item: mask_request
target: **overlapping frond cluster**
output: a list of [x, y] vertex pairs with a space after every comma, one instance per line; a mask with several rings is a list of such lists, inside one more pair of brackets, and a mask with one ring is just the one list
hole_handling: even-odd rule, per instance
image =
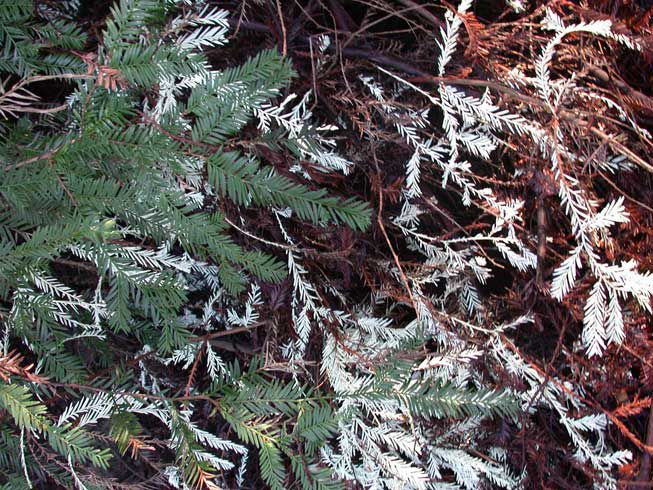
[[[650, 143], [651, 136], [618, 101], [582, 82], [584, 74], [558, 67], [560, 53], [581, 42], [638, 51], [645, 46], [604, 19], [570, 21], [545, 8], [533, 16], [535, 61], [492, 67], [498, 82], [460, 78], [459, 56], [465, 37], [476, 43], [471, 0], [447, 7], [433, 49], [431, 76], [411, 78], [384, 64], [347, 80], [347, 93], [365, 94], [358, 100], [342, 96], [355, 111], [338, 113], [338, 123], [356, 128], [366, 148], [344, 155], [331, 123], [317, 122], [318, 82], [331, 48], [328, 35], [309, 39], [314, 90], [292, 93], [294, 67], [275, 49], [260, 50], [238, 65], [222, 54], [230, 32], [230, 14], [212, 2], [183, 0], [116, 0], [105, 18], [96, 19], [88, 36], [78, 1], [0, 0], [0, 367], [0, 482], [7, 488], [176, 488], [181, 490], [255, 487], [319, 489], [438, 489], [521, 488], [529, 475], [510, 459], [509, 432], [531, 430], [537, 416], [549, 416], [571, 460], [595, 479], [596, 488], [615, 488], [614, 469], [630, 460], [631, 452], [612, 448], [607, 434], [615, 418], [590, 401], [583, 387], [567, 383], [562, 372], [543, 371], [513, 341], [537, 319], [531, 312], [500, 312], [488, 298], [507, 277], [534, 277], [532, 289], [554, 303], [580, 297], [576, 351], [592, 358], [625, 341], [632, 316], [651, 311], [653, 276], [614, 248], [612, 233], [633, 215], [623, 197], [602, 200], [591, 175], [624, 173], [647, 163], [626, 145], [630, 138]], [[546, 257], [546, 226], [531, 234], [528, 198], [509, 190], [526, 171], [521, 158], [505, 163], [506, 155], [526, 154], [551, 192], [535, 205], [539, 221], [547, 201], [566, 227], [565, 256]], [[600, 105], [626, 136], [606, 133], [604, 126], [588, 124], [579, 132], [575, 119], [587, 101]], [[362, 240], [362, 254], [330, 250], [319, 240], [354, 243], [371, 224], [372, 207], [356, 194], [377, 204], [376, 227]], [[340, 197], [338, 182], [359, 177], [368, 172], [362, 191]], [[525, 1], [506, 1], [516, 14], [526, 10]], [[562, 330], [553, 358], [567, 351]], [[398, 180], [382, 173], [400, 161]], [[518, 99], [521, 109], [505, 105], [506, 97]], [[360, 256], [373, 250], [389, 260]]]
[[[472, 459], [474, 473], [458, 468], [444, 450], [436, 454], [428, 443], [428, 429], [411, 432], [409, 422], [450, 417], [513, 416], [516, 405], [510, 393], [476, 388], [460, 375], [458, 383], [422, 375], [429, 370], [384, 359], [378, 372], [355, 369], [355, 349], [367, 357], [380, 347], [397, 353], [404, 343], [425, 341], [417, 321], [398, 331], [390, 321], [366, 317], [355, 319], [329, 304], [336, 291], [311, 282], [295, 239], [282, 224], [292, 215], [318, 226], [340, 224], [362, 231], [371, 221], [367, 204], [354, 198], [340, 199], [308, 182], [302, 183], [265, 162], [268, 154], [283, 149], [297, 161], [289, 170], [309, 178], [311, 171], [349, 173], [353, 164], [335, 153], [335, 142], [325, 134], [336, 126], [312, 124], [307, 93], [291, 108], [292, 95], [275, 102], [294, 75], [289, 63], [272, 50], [260, 52], [240, 66], [215, 69], [205, 51], [227, 43], [227, 12], [211, 6], [143, 0], [121, 0], [112, 7], [97, 47], [81, 55], [88, 42], [67, 19], [69, 3], [35, 14], [32, 2], [0, 3], [0, 18], [5, 39], [3, 71], [20, 76], [2, 83], [2, 192], [1, 243], [3, 350], [20, 347], [34, 363], [9, 355], [3, 358], [0, 406], [9, 416], [3, 419], [2, 469], [12, 488], [54, 484], [65, 488], [111, 488], [111, 479], [91, 467], [107, 470], [111, 456], [148, 464], [146, 483], [184, 488], [218, 488], [220, 481], [242, 486], [252, 458], [257, 461], [261, 480], [279, 490], [292, 479], [305, 488], [338, 488], [353, 477], [364, 484], [408, 484], [425, 489], [444, 467], [453, 470], [468, 485], [482, 474], [506, 482], [513, 478], [500, 467]], [[290, 378], [273, 376], [269, 363], [254, 355], [243, 369], [219, 338], [259, 328], [264, 300], [259, 283], [277, 283], [289, 275], [292, 286], [292, 320], [296, 336], [282, 350], [292, 366]], [[314, 329], [324, 341], [323, 371], [332, 389], [315, 389], [300, 378], [300, 368]], [[246, 209], [270, 209], [286, 245], [259, 238], [247, 231]], [[64, 104], [42, 103], [32, 85], [52, 79], [69, 84]], [[51, 21], [76, 42], [38, 43], [49, 35], [42, 22]], [[241, 245], [242, 238], [252, 238], [286, 254], [287, 266], [274, 255]], [[49, 52], [71, 49], [66, 70], [54, 70]], [[137, 356], [132, 360], [121, 357], [125, 347]], [[260, 131], [254, 139], [248, 136], [255, 121]], [[234, 205], [242, 215], [230, 219]]]
[[[572, 76], [552, 75], [556, 48], [569, 34], [580, 34], [594, 40], [608, 39], [634, 50], [642, 49], [639, 42], [613, 30], [610, 20], [600, 20], [567, 25], [552, 10], [546, 10], [540, 24], [547, 37], [531, 69], [532, 76], [506, 68], [504, 84], [530, 96], [523, 111], [513, 113], [494, 102], [493, 83], [481, 91], [456, 84], [455, 75], [448, 76], [447, 68], [461, 44], [459, 40], [471, 2], [462, 0], [456, 11], [447, 11], [437, 45], [439, 54], [433, 66], [435, 90], [430, 90], [386, 68], [359, 77], [373, 108], [360, 109], [357, 125], [364, 134], [387, 149], [394, 144], [387, 131], [396, 132], [395, 147], [409, 151], [400, 199], [401, 210], [392, 218], [410, 250], [424, 256], [424, 261], [407, 267], [392, 261], [387, 265], [408, 296], [401, 302], [412, 307], [422, 327], [438, 339], [445, 353], [424, 364], [443, 362], [457, 367], [447, 377], [465, 376], [480, 384], [486, 375], [474, 369], [467, 356], [485, 359], [498, 372], [505, 368], [529, 388], [521, 394], [524, 411], [542, 409], [556, 412], [575, 452], [574, 459], [597, 470], [597, 486], [614, 487], [613, 470], [630, 459], [630, 451], [612, 450], [604, 439], [609, 421], [604, 413], [595, 413], [575, 388], [566, 386], [555, 376], [549, 380], [515, 350], [506, 348], [504, 333], [532, 321], [528, 317], [507, 326], [491, 327], [479, 289], [492, 282], [492, 267], [501, 261], [521, 272], [541, 276], [543, 237], [525, 235], [522, 216], [525, 202], [512, 199], [500, 179], [487, 178], [487, 169], [505, 148], [519, 149], [547, 163], [552, 185], [556, 189], [562, 211], [568, 218], [573, 239], [571, 254], [554, 268], [549, 294], [561, 302], [575, 287], [587, 292], [581, 341], [588, 357], [601, 355], [609, 344], [621, 344], [625, 337], [625, 306], [633, 298], [644, 312], [651, 313], [652, 277], [633, 260], [611, 261], [610, 229], [629, 220], [623, 197], [602, 203], [595, 198], [594, 184], [582, 175], [584, 165], [614, 174], [634, 167], [637, 155], [622, 146], [606, 144], [606, 139], [581, 140], [570, 122], [572, 110], [588, 98], [598, 99], [635, 134], [649, 141], [651, 136], [612, 100], [581, 85]], [[431, 233], [433, 212], [441, 212], [462, 231], [462, 227], [440, 207], [435, 194], [469, 207], [485, 222], [478, 233], [451, 237]], [[484, 338], [493, 348], [476, 353], [470, 339]], [[421, 98], [426, 105], [407, 103], [407, 93]], [[579, 285], [582, 268], [588, 269]]]
[[[481, 421], [492, 416], [511, 418], [516, 414], [516, 400], [511, 392], [478, 387], [469, 376], [469, 363], [480, 354], [472, 349], [454, 351], [447, 349], [419, 360], [400, 360], [395, 358], [424, 342], [424, 329], [417, 318], [402, 328], [391, 328], [392, 320], [369, 315], [385, 301], [379, 297], [379, 303], [357, 312], [356, 318], [341, 318], [342, 328], [339, 338], [328, 334], [324, 347], [322, 369], [334, 388], [336, 399], [340, 401], [337, 444], [326, 444], [322, 450], [323, 457], [340, 478], [357, 482], [365, 488], [406, 488], [417, 489], [446, 488], [442, 474], [452, 473], [461, 488], [477, 488], [480, 483], [492, 482], [502, 488], [513, 488], [520, 482], [503, 459], [488, 463], [473, 454], [475, 444], [485, 436]], [[432, 422], [453, 417], [461, 419], [457, 428], [439, 432]]]
[[[0, 406], [8, 415], [3, 417], [2, 478], [16, 488], [55, 484], [68, 488], [105, 488], [111, 481], [90, 468], [108, 469], [111, 447], [137, 461], [157, 454], [151, 478], [183, 488], [216, 488], [217, 472], [234, 469], [243, 480], [249, 445], [256, 446], [263, 479], [278, 489], [286, 478], [280, 460], [288, 455], [298, 479], [305, 479], [304, 465], [310, 464], [315, 478], [330, 480], [316, 461], [301, 458], [291, 444], [315, 444], [331, 435], [331, 408], [301, 386], [262, 376], [253, 361], [245, 374], [223, 358], [211, 335], [226, 328], [246, 331], [257, 326], [262, 298], [257, 281], [279, 283], [289, 272], [276, 256], [242, 244], [226, 216], [229, 210], [286, 208], [317, 226], [346, 225], [360, 231], [369, 224], [369, 206], [354, 198], [341, 199], [280, 172], [265, 161], [263, 149], [278, 151], [281, 146], [297, 159], [311, 158], [326, 171], [349, 169], [349, 164], [334, 153], [334, 142], [321, 134], [333, 127], [313, 125], [303, 104], [286, 116], [275, 102], [294, 76], [290, 64], [274, 50], [261, 51], [242, 65], [215, 70], [206, 52], [227, 42], [227, 12], [209, 5], [149, 0], [121, 0], [112, 7], [97, 45], [89, 51], [88, 39], [69, 18], [70, 2], [40, 10], [32, 1], [0, 2], [2, 88], [0, 93], [1, 157], [0, 277], [2, 344], [5, 354], [15, 347], [25, 352], [32, 365], [18, 370], [15, 358], [5, 357], [0, 388]], [[220, 400], [217, 415], [231, 425], [242, 443], [221, 438], [197, 426], [197, 416], [205, 400]], [[62, 82], [67, 94], [61, 105], [40, 101], [38, 82]], [[187, 384], [159, 372], [179, 364], [191, 370]], [[167, 440], [153, 443], [146, 427], [157, 422]], [[267, 121], [255, 138], [244, 136], [257, 119]], [[197, 365], [203, 359], [209, 387], [199, 385]], [[124, 359], [121, 350], [132, 351], [141, 351], [138, 360]], [[279, 417], [287, 417], [290, 432], [280, 432]], [[236, 295], [248, 289], [250, 295], [241, 303]]]

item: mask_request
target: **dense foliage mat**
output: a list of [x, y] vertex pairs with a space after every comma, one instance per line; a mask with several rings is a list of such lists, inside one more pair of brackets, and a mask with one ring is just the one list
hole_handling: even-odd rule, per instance
[[610, 10], [600, 1], [595, 10], [562, 2], [534, 6], [520, 0], [430, 5], [414, 2], [222, 2], [175, 0], [120, 0], [113, 2], [0, 0], [0, 323], [0, 483], [6, 488], [299, 488], [442, 489], [577, 487], [613, 488], [627, 480], [649, 481], [653, 432], [647, 438], [651, 358], [648, 328], [653, 282], [650, 266], [651, 176], [650, 85], [629, 65], [650, 63], [650, 9], [626, 3]]

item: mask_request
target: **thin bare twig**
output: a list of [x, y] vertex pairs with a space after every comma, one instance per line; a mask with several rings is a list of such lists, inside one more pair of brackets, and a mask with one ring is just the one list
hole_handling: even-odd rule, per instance
[[281, 5], [280, 0], [276, 0], [277, 13], [278, 13], [281, 28], [282, 32], [282, 55], [285, 57], [287, 54], [287, 34]]

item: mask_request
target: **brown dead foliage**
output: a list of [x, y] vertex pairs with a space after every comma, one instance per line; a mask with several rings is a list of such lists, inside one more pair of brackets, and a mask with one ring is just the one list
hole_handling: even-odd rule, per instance
[[[306, 262], [314, 275], [328, 271], [334, 285], [352, 300], [381, 288], [410, 304], [403, 283], [389, 274], [383, 264], [394, 261], [400, 270], [411, 270], [416, 257], [402, 246], [401, 234], [385, 217], [398, 203], [408, 151], [397, 150], [397, 136], [373, 124], [377, 103], [354, 82], [359, 74], [376, 73], [375, 64], [391, 70], [410, 82], [428, 88], [439, 82], [433, 75], [437, 49], [433, 41], [446, 10], [453, 7], [446, 2], [360, 0], [292, 1], [280, 3], [231, 2], [236, 33], [232, 48], [242, 55], [262, 44], [284, 46], [299, 73], [295, 88], [300, 94], [312, 89], [316, 96], [314, 112], [328, 120], [341, 116], [349, 129], [341, 132], [340, 151], [359, 165], [354, 176], [328, 183], [344, 194], [368, 199], [379, 211], [379, 218], [369, 233], [357, 237], [344, 230], [326, 230], [303, 226], [306, 245], [315, 249], [314, 260]], [[479, 2], [463, 19], [466, 50], [456, 54], [447, 80], [479, 94], [488, 87], [511, 112], [534, 111], [544, 125], [561, 124], [581, 148], [588, 141], [620, 153], [633, 148], [641, 160], [633, 171], [616, 175], [584, 169], [575, 174], [601, 203], [624, 195], [631, 220], [612, 236], [595, 238], [610, 260], [635, 258], [646, 268], [653, 268], [653, 181], [648, 143], [628, 135], [627, 145], [608, 136], [619, 131], [623, 124], [590, 100], [579, 113], [561, 107], [555, 118], [530, 95], [506, 84], [510, 69], [532, 60], [539, 35], [532, 25], [547, 6], [566, 19], [585, 20], [612, 19], [616, 32], [632, 35], [645, 47], [640, 57], [625, 50], [607, 50], [599, 43], [570, 42], [559, 49], [556, 69], [576, 74], [597, 91], [615, 100], [644, 128], [653, 129], [653, 5], [648, 1], [619, 0], [529, 2], [528, 14], [516, 16], [500, 1]], [[553, 176], [545, 163], [514, 140], [483, 175], [506, 195], [526, 200], [524, 236], [540, 238], [528, 241], [539, 257], [537, 276], [504, 269], [495, 270], [495, 279], [483, 292], [489, 317], [499, 321], [532, 311], [536, 324], [514, 338], [515, 348], [547, 377], [554, 376], [581, 388], [588, 405], [607, 415], [613, 423], [610, 436], [612, 446], [632, 449], [635, 460], [621, 469], [618, 476], [624, 486], [650, 484], [650, 448], [653, 444], [650, 416], [653, 391], [653, 334], [650, 315], [636, 313], [626, 327], [626, 340], [621, 347], [611, 347], [597, 362], [573, 347], [580, 334], [587, 283], [558, 303], [547, 292], [553, 268], [565, 257], [569, 241], [568, 222], [557, 206]], [[527, 467], [530, 488], [587, 488], [593, 477], [592, 471], [561, 450], [568, 436], [556, 429], [553, 414], [537, 413], [532, 429], [497, 428], [496, 439], [506, 446], [515, 468]], [[471, 233], [490, 225], [484, 217], [472, 217], [445, 194], [433, 193], [440, 205], [429, 217], [431, 229], [442, 238]], [[329, 35], [332, 43], [322, 54], [315, 48], [320, 35]], [[408, 98], [395, 102], [419, 108], [419, 101]], [[507, 386], [516, 381], [504, 374], [502, 380]], [[282, 318], [289, 313], [277, 310], [274, 315]], [[520, 169], [519, 177], [513, 177], [514, 169]], [[273, 294], [288, 294], [281, 289]]]

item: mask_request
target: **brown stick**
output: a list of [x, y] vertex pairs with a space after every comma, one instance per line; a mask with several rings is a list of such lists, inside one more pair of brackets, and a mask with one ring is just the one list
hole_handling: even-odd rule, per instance
[[279, 0], [276, 0], [277, 13], [278, 13], [281, 28], [282, 32], [282, 55], [285, 57], [287, 54], [287, 33], [283, 16], [281, 5]]
[[392, 245], [384, 225], [382, 216], [383, 208], [383, 190], [381, 185], [380, 170], [379, 168], [375, 150], [373, 147], [372, 153], [377, 172], [377, 180], [379, 205], [377, 215], [377, 222], [395, 262], [402, 282], [409, 296], [412, 306], [417, 314], [418, 309], [410, 285], [401, 265], [399, 258]]
[[[651, 453], [644, 451], [642, 457], [640, 470], [638, 475], [636, 481], [641, 483], [644, 482], [651, 483], [650, 475], [651, 473]], [[646, 445], [653, 446], [653, 406], [649, 410], [648, 426], [647, 430]]]
[[429, 11], [424, 7], [411, 0], [399, 0], [400, 3], [408, 7], [414, 8], [418, 14], [426, 20], [433, 25], [438, 28], [443, 28], [444, 26], [441, 20]]
[[539, 288], [543, 288], [543, 278], [544, 262], [546, 258], [546, 253], [547, 249], [546, 244], [546, 210], [544, 206], [543, 198], [539, 197], [537, 205], [537, 236], [538, 240], [537, 249], [536, 283]]

